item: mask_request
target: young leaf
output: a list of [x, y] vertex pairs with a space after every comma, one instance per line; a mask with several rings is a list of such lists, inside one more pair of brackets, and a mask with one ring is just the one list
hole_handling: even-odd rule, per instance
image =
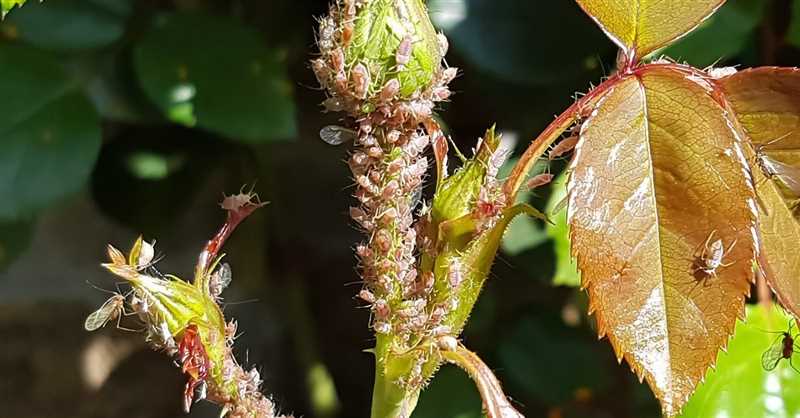
[[[779, 309], [766, 310], [761, 306], [747, 306], [747, 322], [737, 322], [736, 332], [725, 353], [720, 353], [717, 367], [710, 372], [686, 406], [680, 418], [737, 417], [759, 418], [774, 417], [796, 417], [800, 412], [800, 374], [791, 368], [788, 361], [782, 360], [776, 369], [769, 372], [764, 370], [761, 363], [761, 355], [780, 338], [780, 333], [788, 330], [791, 319]], [[796, 363], [800, 360], [796, 353], [792, 361]]]
[[[754, 252], [755, 205], [740, 144], [713, 93], [713, 84], [686, 67], [675, 65], [652, 65], [639, 68], [633, 75], [620, 79], [599, 103], [596, 114], [584, 124], [569, 183], [569, 218], [573, 251], [590, 297], [590, 312], [596, 312], [599, 334], [608, 336], [619, 358], [625, 358], [640, 378], [646, 379], [669, 417], [677, 414], [731, 335], [737, 316], [743, 316], [744, 298], [749, 289]], [[697, 266], [710, 256], [710, 245], [720, 239], [725, 251], [719, 266], [706, 273]]]
[[[800, 70], [793, 68], [764, 67], [740, 72], [720, 80], [728, 100], [751, 143], [753, 150], [762, 152], [765, 156], [795, 168], [800, 167]], [[779, 176], [771, 180], [767, 179], [752, 155], [751, 164], [756, 183], [760, 213], [760, 224], [762, 248], [761, 266], [769, 283], [785, 308], [800, 318], [800, 253], [796, 250], [800, 237], [800, 224], [795, 206], [800, 198], [786, 189]]]
[[671, 1], [649, 0], [577, 0], [582, 9], [593, 18], [613, 41], [622, 48], [629, 62], [636, 62], [644, 56], [660, 48], [685, 35], [697, 26], [723, 4], [726, 0], [675, 0]]

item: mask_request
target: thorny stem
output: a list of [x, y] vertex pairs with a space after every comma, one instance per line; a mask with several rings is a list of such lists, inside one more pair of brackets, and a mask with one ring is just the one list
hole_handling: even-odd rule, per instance
[[504, 185], [504, 192], [506, 196], [506, 201], [510, 203], [514, 202], [521, 187], [524, 183], [528, 173], [537, 161], [561, 136], [573, 124], [581, 122], [583, 118], [588, 117], [597, 101], [608, 89], [613, 87], [621, 77], [635, 71], [632, 67], [623, 73], [618, 73], [606, 80], [574, 103], [557, 117], [537, 138], [533, 140], [514, 167]]
[[442, 350], [442, 354], [445, 360], [458, 366], [468, 373], [477, 386], [479, 392], [484, 403], [483, 407], [485, 415], [489, 418], [525, 418], [511, 404], [502, 389], [501, 385], [489, 367], [481, 360], [479, 356], [465, 348], [460, 342], [453, 350]]

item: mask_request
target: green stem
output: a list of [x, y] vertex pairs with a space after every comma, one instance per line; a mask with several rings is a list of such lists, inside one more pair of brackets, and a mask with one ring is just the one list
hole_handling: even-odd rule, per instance
[[419, 395], [419, 391], [412, 393], [407, 393], [397, 382], [387, 378], [387, 376], [376, 373], [373, 395], [371, 418], [409, 418], [416, 406]]

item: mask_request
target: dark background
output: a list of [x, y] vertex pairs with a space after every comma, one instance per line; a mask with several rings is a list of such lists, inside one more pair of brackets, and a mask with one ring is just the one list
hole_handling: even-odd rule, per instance
[[[238, 357], [244, 364], [259, 364], [267, 391], [282, 409], [307, 417], [366, 417], [369, 413], [373, 366], [367, 311], [353, 297], [359, 289], [351, 247], [360, 238], [346, 215], [352, 189], [346, 164], [347, 148], [328, 146], [317, 138], [320, 127], [337, 121], [338, 115], [320, 113], [323, 96], [306, 62], [313, 56], [315, 17], [325, 13], [327, 0], [222, 1], [36, 0], [10, 13], [0, 28], [0, 417], [179, 417], [183, 378], [170, 359], [143, 346], [139, 334], [108, 328], [90, 335], [82, 329], [84, 318], [109, 296], [87, 284], [114, 290], [114, 280], [100, 268], [106, 242], [127, 249], [140, 232], [166, 255], [159, 269], [189, 278], [196, 254], [224, 218], [216, 203], [248, 183], [270, 204], [246, 221], [226, 247], [235, 280], [225, 294], [226, 314], [239, 319]], [[658, 417], [658, 407], [648, 389], [624, 365], [618, 366], [607, 341], [598, 342], [586, 313], [585, 295], [574, 288], [551, 285], [556, 269], [556, 248], [539, 223], [515, 222], [463, 338], [494, 369], [518, 407], [529, 417]], [[438, 112], [455, 142], [466, 151], [493, 122], [521, 149], [579, 94], [613, 71], [615, 48], [571, 0], [429, 0], [433, 20], [451, 39], [447, 62], [464, 70], [451, 86], [456, 94]], [[719, 60], [719, 65], [797, 65], [800, 59], [800, 24], [790, 1], [732, 0], [697, 31], [663, 53], [702, 68]], [[422, 398], [415, 417], [479, 417], [481, 404], [470, 381], [458, 369], [445, 366]], [[213, 417], [218, 408], [203, 403], [196, 405], [190, 416]], [[531, 197], [533, 204], [543, 209], [550, 191]]]

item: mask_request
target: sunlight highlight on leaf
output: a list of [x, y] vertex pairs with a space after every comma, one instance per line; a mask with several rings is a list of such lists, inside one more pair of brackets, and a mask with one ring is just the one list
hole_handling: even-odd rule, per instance
[[726, 0], [675, 0], [671, 1], [651, 0], [576, 0], [579, 4], [601, 27], [613, 41], [623, 49], [631, 62], [635, 62], [650, 53], [685, 35], [697, 26], [723, 4]]
[[[572, 249], [590, 297], [590, 311], [596, 314], [599, 334], [608, 336], [619, 358], [625, 358], [639, 377], [647, 380], [667, 416], [676, 416], [731, 334], [737, 317], [741, 316], [752, 276], [751, 265], [755, 255], [753, 239], [755, 224], [753, 191], [748, 182], [741, 146], [712, 93], [712, 84], [684, 67], [670, 64], [641, 67], [634, 75], [620, 79], [600, 103], [595, 115], [583, 126], [568, 188]], [[719, 265], [705, 273], [698, 266], [708, 264], [712, 243], [720, 239], [724, 249]]]

